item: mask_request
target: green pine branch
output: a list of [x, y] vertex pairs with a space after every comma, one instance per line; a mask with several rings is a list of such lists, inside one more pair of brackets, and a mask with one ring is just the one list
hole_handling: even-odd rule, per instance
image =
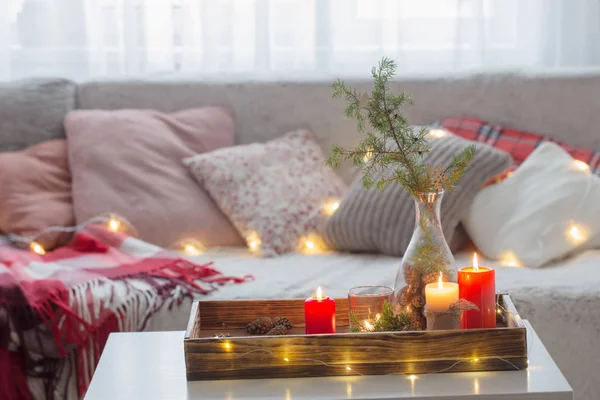
[[[401, 312], [397, 314], [394, 314], [394, 309], [393, 304], [387, 301], [384, 301], [380, 318], [373, 322], [371, 332], [407, 331], [411, 329], [411, 319], [409, 313], [405, 312]], [[366, 332], [366, 330], [355, 311], [350, 311], [349, 315], [350, 323], [349, 332]]]
[[[384, 58], [371, 70], [374, 83], [371, 94], [359, 93], [339, 80], [332, 84], [333, 98], [343, 98], [346, 103], [344, 115], [357, 121], [358, 131], [365, 135], [355, 148], [345, 148], [338, 146], [333, 146], [327, 162], [332, 168], [339, 168], [343, 162], [349, 160], [362, 171], [362, 183], [367, 188], [374, 186], [381, 190], [389, 184], [399, 184], [416, 197], [419, 193], [436, 192], [443, 190], [452, 190], [460, 180], [475, 153], [475, 146], [469, 146], [454, 156], [448, 166], [436, 166], [428, 165], [423, 162], [423, 156], [431, 150], [431, 146], [426, 137], [427, 128], [415, 131], [401, 111], [404, 107], [412, 105], [410, 97], [406, 93], [390, 94], [390, 83], [395, 74], [396, 66], [395, 62], [388, 58]], [[374, 173], [381, 170], [390, 171], [387, 175], [376, 181], [372, 178]]]

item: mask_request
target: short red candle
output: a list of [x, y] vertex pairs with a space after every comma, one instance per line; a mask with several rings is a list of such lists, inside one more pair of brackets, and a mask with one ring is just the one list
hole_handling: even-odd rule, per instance
[[307, 299], [305, 302], [305, 334], [317, 334], [336, 333], [335, 300], [326, 296], [322, 296], [321, 288], [319, 287], [317, 291], [317, 295]]
[[495, 272], [492, 268], [482, 267], [476, 268], [477, 260], [475, 254], [474, 259], [474, 266], [462, 268], [458, 272], [459, 298], [464, 299], [473, 303], [480, 309], [476, 310], [463, 311], [461, 319], [461, 329], [496, 328], [496, 305], [495, 282]]

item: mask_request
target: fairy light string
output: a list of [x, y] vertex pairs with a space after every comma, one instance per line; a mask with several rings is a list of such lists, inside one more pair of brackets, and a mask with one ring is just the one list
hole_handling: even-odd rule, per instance
[[[244, 353], [235, 353], [233, 344], [228, 340], [231, 336], [228, 334], [218, 334], [213, 337], [222, 342], [226, 352], [237, 358], [242, 358], [253, 354], [260, 353], [270, 355], [275, 359], [284, 361], [287, 364], [292, 364], [295, 362], [310, 362], [318, 364], [328, 368], [344, 369], [358, 376], [366, 376], [352, 366], [345, 364], [331, 364], [318, 359], [310, 358], [301, 358], [295, 359], [288, 356], [282, 357], [269, 349], [263, 348], [254, 349]], [[460, 364], [476, 364], [483, 361], [490, 360], [499, 360], [509, 365], [517, 371], [522, 369], [509, 360], [501, 357], [493, 356], [483, 357], [479, 356], [458, 360], [449, 366], [434, 372], [427, 372], [434, 374], [450, 371]], [[520, 317], [504, 307], [500, 303], [496, 303], [497, 309], [502, 311], [508, 315], [512, 315], [515, 319], [520, 320]], [[396, 375], [408, 375], [412, 382], [417, 378], [415, 374], [403, 373], [390, 373], [383, 376]], [[533, 343], [531, 339], [528, 344], [528, 354], [530, 354]], [[535, 335], [530, 335], [533, 340]], [[530, 328], [526, 327], [528, 333]], [[469, 371], [460, 371], [464, 373]]]
[[106, 213], [91, 218], [79, 224], [72, 226], [51, 226], [43, 229], [32, 235], [23, 235], [9, 234], [5, 235], [9, 242], [16, 246], [28, 248], [35, 253], [39, 255], [46, 255], [46, 250], [39, 241], [42, 236], [52, 233], [73, 233], [81, 230], [87, 226], [93, 224], [103, 224], [110, 232], [122, 232], [127, 231], [134, 236], [138, 235], [132, 224], [123, 217], [113, 213]]

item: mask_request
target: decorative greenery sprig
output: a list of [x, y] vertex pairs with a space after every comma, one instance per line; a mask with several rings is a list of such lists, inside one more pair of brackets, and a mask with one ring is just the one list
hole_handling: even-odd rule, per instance
[[[388, 58], [384, 58], [372, 70], [374, 85], [371, 94], [357, 92], [339, 80], [332, 84], [334, 98], [344, 98], [346, 102], [345, 115], [356, 120], [359, 132], [364, 133], [365, 137], [356, 147], [346, 149], [336, 145], [331, 150], [327, 163], [333, 168], [338, 168], [345, 160], [350, 160], [363, 171], [362, 183], [367, 188], [376, 185], [379, 190], [392, 183], [400, 184], [415, 197], [420, 193], [435, 192], [443, 190], [452, 190], [460, 180], [475, 153], [475, 146], [469, 146], [454, 156], [448, 166], [425, 164], [422, 157], [432, 149], [427, 139], [427, 128], [416, 131], [409, 124], [401, 109], [413, 103], [406, 93], [390, 94], [390, 82], [395, 74], [396, 66], [395, 62]], [[380, 170], [390, 171], [390, 173], [374, 182], [372, 174]]]
[[[394, 307], [389, 301], [384, 301], [381, 314], [379, 318], [373, 322], [371, 332], [407, 331], [411, 329], [411, 320], [409, 312], [401, 312], [397, 314], [394, 314]], [[359, 332], [365, 332], [367, 331], [363, 325], [363, 321], [361, 321], [356, 313], [351, 310], [349, 314], [350, 322], [350, 326], [349, 331], [354, 333]]]

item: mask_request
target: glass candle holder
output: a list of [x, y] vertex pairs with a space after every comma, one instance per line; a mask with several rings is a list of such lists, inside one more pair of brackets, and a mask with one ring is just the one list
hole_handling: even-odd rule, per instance
[[392, 305], [394, 289], [384, 286], [359, 286], [349, 289], [348, 296], [350, 319], [350, 324], [351, 328], [355, 328], [358, 320], [360, 324], [359, 329], [365, 332], [372, 331], [376, 321], [380, 318], [383, 308], [383, 306], [386, 301]]

